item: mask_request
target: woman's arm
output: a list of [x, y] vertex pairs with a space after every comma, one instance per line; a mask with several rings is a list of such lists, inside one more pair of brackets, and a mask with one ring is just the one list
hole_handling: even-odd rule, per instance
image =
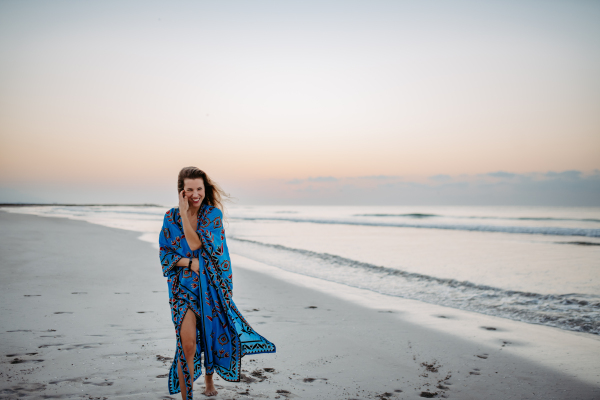
[[201, 235], [204, 244], [204, 248], [203, 252], [206, 251], [208, 255], [206, 268], [214, 268], [214, 271], [218, 273], [220, 277], [220, 282], [227, 287], [228, 295], [231, 296], [232, 288], [232, 276], [231, 263], [226, 243], [225, 232], [223, 226], [223, 215], [221, 210], [213, 206], [211, 210], [208, 214], [206, 220], [202, 221], [202, 225], [198, 230], [198, 235]]
[[184, 191], [181, 191], [179, 195], [179, 206], [182, 223], [186, 240], [191, 251], [195, 251], [201, 248], [202, 244], [194, 227], [188, 217], [188, 213], [189, 205], [187, 198], [185, 198]]
[[[197, 273], [199, 273], [199, 259], [197, 258], [192, 258], [192, 261], [191, 270]], [[189, 258], [182, 258], [174, 265], [176, 266], [183, 267], [187, 267], [189, 264]]]

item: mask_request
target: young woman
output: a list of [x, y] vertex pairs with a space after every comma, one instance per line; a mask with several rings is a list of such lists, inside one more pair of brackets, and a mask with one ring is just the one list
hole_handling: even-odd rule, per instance
[[193, 399], [192, 382], [201, 375], [201, 354], [204, 358], [205, 374], [205, 395], [212, 396], [217, 394], [212, 378], [215, 371], [226, 381], [240, 382], [241, 359], [245, 354], [272, 353], [276, 351], [275, 345], [254, 331], [237, 308], [232, 298], [232, 270], [223, 225], [222, 200], [226, 195], [204, 172], [194, 166], [181, 169], [178, 178], [179, 207], [170, 209], [165, 215], [163, 226], [159, 239], [161, 262], [164, 276], [168, 278], [169, 298], [178, 347], [170, 370], [168, 386], [170, 395], [181, 392], [183, 399]]

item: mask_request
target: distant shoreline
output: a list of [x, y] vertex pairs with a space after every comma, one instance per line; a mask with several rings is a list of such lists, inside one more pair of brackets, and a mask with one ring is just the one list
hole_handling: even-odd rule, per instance
[[71, 207], [80, 206], [78, 207], [85, 206], [111, 206], [118, 207], [116, 206], [125, 207], [165, 207], [160, 205], [154, 204], [78, 204], [56, 203], [0, 203], [0, 207], [18, 207], [41, 206], [56, 206]]

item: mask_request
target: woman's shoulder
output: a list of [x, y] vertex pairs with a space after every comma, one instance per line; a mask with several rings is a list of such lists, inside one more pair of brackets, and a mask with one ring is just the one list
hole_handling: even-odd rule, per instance
[[217, 218], [218, 217], [222, 217], [223, 215], [222, 211], [218, 208], [214, 206], [210, 205], [206, 205], [206, 215], [211, 219]]
[[178, 207], [174, 207], [165, 212], [164, 219], [171, 220], [176, 217], [179, 213], [179, 209]]

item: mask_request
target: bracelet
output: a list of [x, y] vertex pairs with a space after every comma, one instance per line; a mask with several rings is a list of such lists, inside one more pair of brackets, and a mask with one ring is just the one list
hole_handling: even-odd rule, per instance
[[193, 258], [190, 258], [189, 261], [188, 268], [191, 269], [193, 260]]

